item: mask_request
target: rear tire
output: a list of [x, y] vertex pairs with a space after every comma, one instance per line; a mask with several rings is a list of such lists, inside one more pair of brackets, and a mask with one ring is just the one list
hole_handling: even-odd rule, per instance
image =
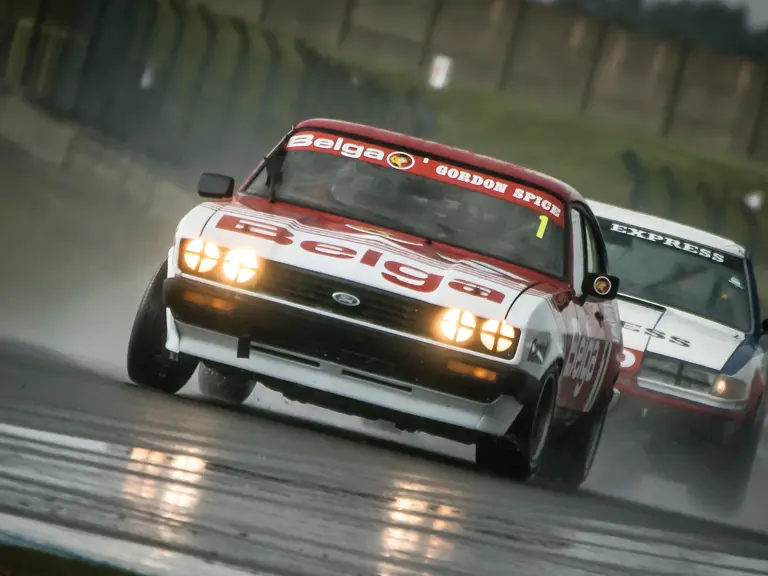
[[569, 492], [576, 491], [587, 478], [590, 472], [596, 456], [604, 428], [612, 395], [602, 393], [595, 402], [592, 409], [550, 442], [545, 451], [541, 469], [538, 476], [544, 483], [553, 488]]
[[254, 390], [256, 385], [255, 376], [234, 369], [216, 368], [203, 363], [200, 367], [198, 377], [201, 392], [207, 397], [234, 405], [240, 405], [244, 403]]
[[127, 359], [127, 370], [130, 379], [137, 384], [171, 394], [178, 392], [190, 379], [197, 367], [198, 359], [184, 354], [173, 355], [165, 346], [167, 331], [165, 309], [163, 305], [162, 286], [167, 274], [167, 262], [164, 262], [153, 277], [143, 296], [136, 315], [128, 344]]
[[475, 456], [476, 462], [479, 467], [518, 481], [526, 481], [536, 474], [546, 445], [554, 415], [559, 373], [556, 367], [552, 367], [543, 377], [539, 389], [531, 402], [524, 406], [523, 410], [503, 437], [489, 437], [479, 440], [476, 445]]

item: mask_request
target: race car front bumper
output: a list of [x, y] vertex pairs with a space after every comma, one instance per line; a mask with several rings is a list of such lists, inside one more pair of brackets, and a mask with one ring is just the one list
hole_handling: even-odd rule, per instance
[[626, 389], [622, 389], [620, 398], [611, 412], [609, 425], [616, 433], [611, 435], [618, 441], [644, 441], [650, 438], [655, 442], [661, 442], [669, 446], [676, 446], [684, 450], [695, 450], [699, 447], [726, 444], [739, 429], [741, 413], [727, 410], [698, 409], [689, 403], [654, 396], [633, 394]]
[[521, 411], [524, 403], [540, 385], [537, 379], [507, 363], [480, 358], [402, 335], [362, 326], [328, 314], [322, 314], [281, 302], [182, 277], [165, 279], [164, 298], [178, 339], [175, 351], [256, 373], [264, 383], [281, 391], [288, 396], [374, 418], [380, 418], [461, 441], [471, 442], [484, 435], [503, 436]]

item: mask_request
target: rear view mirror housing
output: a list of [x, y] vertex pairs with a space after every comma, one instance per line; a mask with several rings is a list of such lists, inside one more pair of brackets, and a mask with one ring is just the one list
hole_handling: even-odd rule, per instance
[[617, 296], [620, 282], [618, 277], [607, 274], [590, 273], [586, 273], [582, 285], [582, 293], [589, 298], [606, 301], [612, 300]]
[[202, 173], [198, 183], [198, 195], [203, 198], [222, 199], [233, 197], [235, 184], [233, 178], [228, 176], [212, 173]]

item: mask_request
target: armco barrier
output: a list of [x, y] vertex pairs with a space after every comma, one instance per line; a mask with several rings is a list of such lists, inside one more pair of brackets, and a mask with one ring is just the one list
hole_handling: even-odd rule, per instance
[[[153, 161], [125, 147], [67, 121], [55, 118], [48, 113], [16, 97], [0, 96], [0, 137], [10, 141], [30, 154], [72, 174], [74, 181], [91, 183], [93, 201], [122, 206], [122, 216], [168, 219], [175, 215], [180, 216], [198, 200], [196, 193], [196, 174]], [[84, 187], [82, 194], [89, 193]]]

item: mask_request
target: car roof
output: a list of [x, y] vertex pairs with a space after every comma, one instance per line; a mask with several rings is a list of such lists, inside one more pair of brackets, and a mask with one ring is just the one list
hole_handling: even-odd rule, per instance
[[743, 246], [730, 239], [707, 232], [703, 230], [666, 219], [641, 212], [593, 200], [586, 201], [597, 218], [605, 218], [635, 225], [661, 233], [673, 236], [708, 246], [729, 254], [741, 257], [745, 256], [746, 251]]
[[463, 149], [392, 131], [352, 122], [320, 118], [313, 118], [301, 122], [295, 126], [293, 130], [306, 129], [317, 129], [342, 132], [385, 143], [397, 148], [404, 148], [487, 171], [496, 173], [550, 192], [567, 202], [584, 201], [583, 196], [572, 186], [551, 176], [511, 163]]

